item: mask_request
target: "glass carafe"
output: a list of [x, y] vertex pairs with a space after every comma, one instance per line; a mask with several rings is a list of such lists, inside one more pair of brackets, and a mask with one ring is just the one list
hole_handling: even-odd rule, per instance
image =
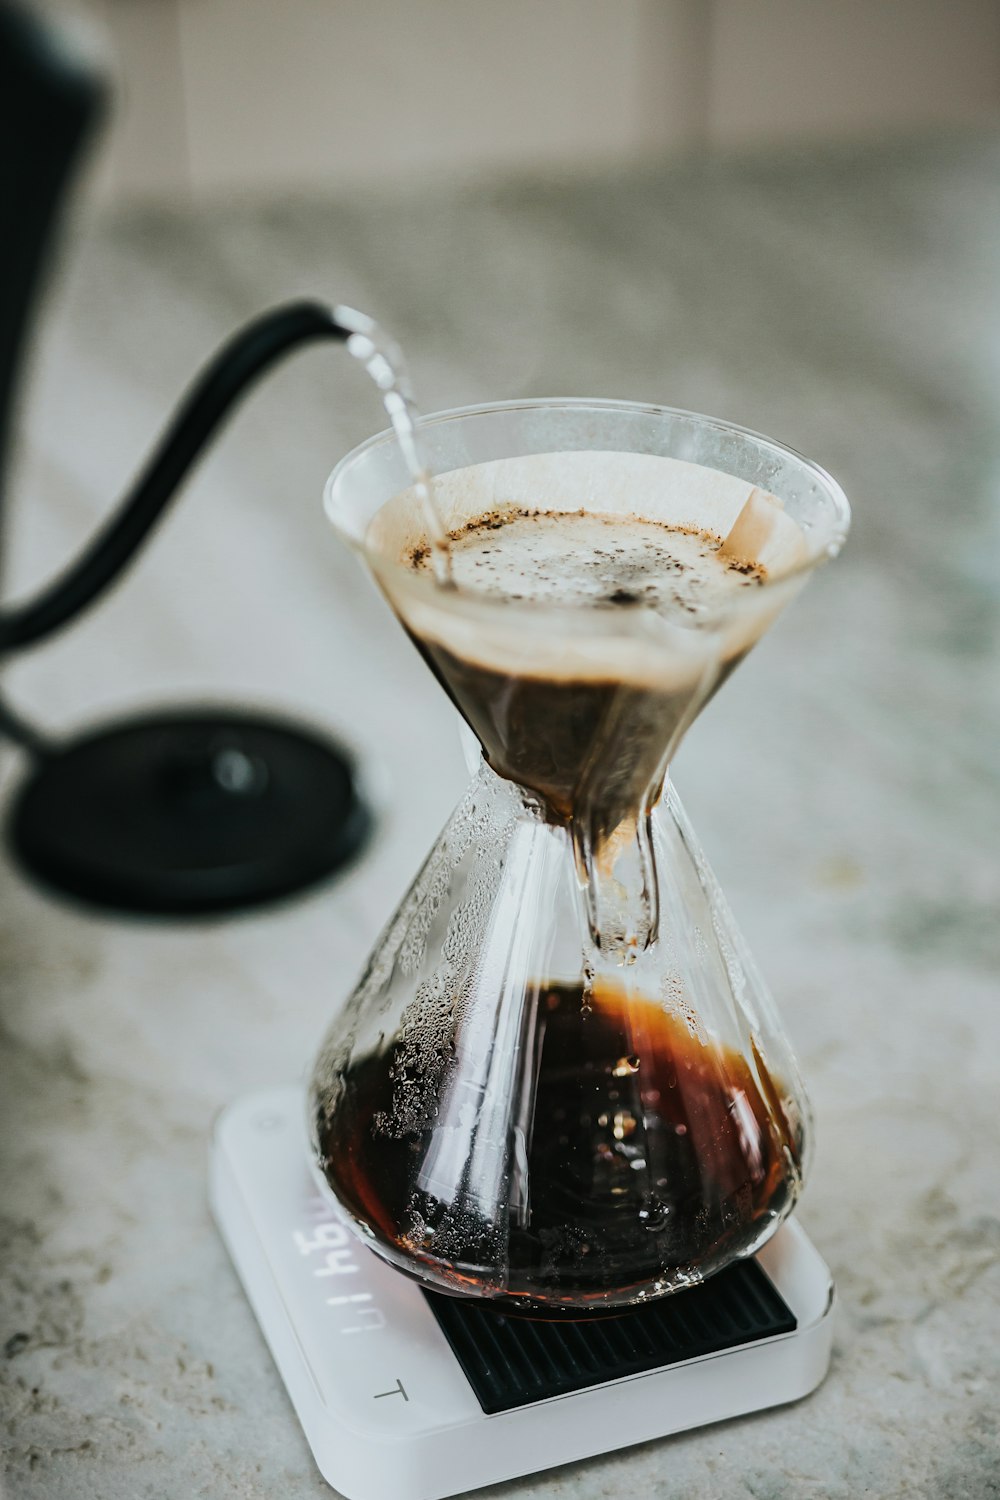
[[497, 505], [537, 502], [542, 485], [545, 509], [643, 516], [719, 538], [767, 573], [709, 617], [679, 625], [637, 598], [616, 609], [495, 599], [468, 587], [444, 588], [412, 564], [422, 524], [396, 437], [383, 433], [348, 456], [330, 478], [326, 505], [336, 527], [360, 549], [388, 600], [484, 748], [480, 769], [374, 950], [358, 986], [332, 1024], [314, 1069], [309, 1104], [315, 1165], [373, 1251], [430, 1287], [539, 1315], [583, 1316], [620, 1309], [692, 1284], [761, 1246], [797, 1202], [810, 1154], [810, 1121], [805, 1093], [780, 1021], [668, 779], [669, 760], [700, 709], [802, 585], [815, 565], [840, 549], [850, 517], [842, 491], [817, 467], [776, 443], [728, 424], [670, 409], [591, 401], [538, 401], [469, 409], [428, 418], [421, 428], [446, 528], [457, 532], [469, 518], [464, 470], [486, 464]]

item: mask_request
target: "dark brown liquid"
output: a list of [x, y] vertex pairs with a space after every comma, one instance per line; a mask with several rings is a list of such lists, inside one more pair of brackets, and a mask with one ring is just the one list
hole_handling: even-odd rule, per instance
[[[543, 615], [539, 622], [541, 659], [556, 662], [555, 670], [510, 671], [455, 652], [439, 640], [414, 634], [414, 641], [480, 741], [492, 770], [534, 792], [550, 822], [577, 822], [595, 849], [627, 818], [635, 818], [650, 792], [655, 796], [666, 759], [690, 718], [736, 663], [735, 656], [722, 664], [717, 677], [704, 682], [696, 664], [675, 671], [675, 683], [577, 675], [558, 670], [559, 652], [552, 652]], [[488, 515], [451, 534], [456, 575], [464, 585], [517, 607], [521, 601], [569, 603], [606, 614], [641, 605], [658, 610], [675, 624], [698, 625], [704, 619], [706, 590], [718, 604], [763, 581], [763, 571], [736, 560], [717, 560], [718, 537], [620, 516], [511, 509]], [[425, 546], [410, 554], [410, 565], [418, 570], [428, 565]]]
[[694, 686], [672, 694], [614, 681], [562, 680], [505, 674], [457, 656], [433, 640], [415, 642], [476, 735], [493, 770], [537, 795], [550, 821], [566, 825], [574, 818], [586, 820], [595, 843], [615, 830], [626, 815], [634, 815], [657, 776], [670, 743], [692, 705]]
[[[326, 1178], [347, 1209], [387, 1246], [405, 1251], [415, 1275], [424, 1260], [459, 1290], [503, 1296], [527, 1310], [559, 1313], [561, 1303], [596, 1311], [647, 1288], [655, 1292], [680, 1284], [693, 1272], [708, 1273], [733, 1255], [753, 1248], [767, 1216], [782, 1212], [796, 1192], [801, 1138], [784, 1113], [780, 1092], [755, 1051], [752, 1060], [693, 1036], [686, 1022], [658, 1005], [597, 983], [587, 1012], [580, 986], [538, 984], [527, 999], [522, 1052], [536, 1086], [520, 1153], [512, 1140], [498, 1142], [504, 1215], [484, 1218], [475, 1180], [464, 1181], [462, 1205], [429, 1192], [437, 1132], [453, 1129], [458, 1117], [449, 1081], [461, 1079], [461, 1029], [453, 1040], [451, 1069], [438, 1082], [440, 1112], [405, 1129], [407, 1092], [420, 1081], [401, 1042], [351, 1064], [338, 1097], [317, 1123]], [[478, 1157], [496, 1163], [496, 1151]]]

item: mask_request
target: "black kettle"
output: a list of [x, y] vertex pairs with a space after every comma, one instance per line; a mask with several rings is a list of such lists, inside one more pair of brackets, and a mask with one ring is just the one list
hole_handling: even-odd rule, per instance
[[[231, 708], [172, 709], [122, 720], [66, 741], [50, 738], [0, 698], [0, 735], [18, 744], [29, 760], [7, 820], [7, 844], [20, 866], [54, 891], [112, 910], [183, 915], [232, 910], [289, 895], [342, 867], [363, 844], [370, 821], [349, 757], [311, 728]], [[23, 7], [0, 0], [0, 482], [4, 475], [18, 376], [62, 204], [87, 143], [105, 110], [108, 91], [98, 69], [59, 27]], [[124, 501], [74, 561], [32, 600], [0, 608], [0, 664], [11, 653], [37, 646], [90, 607], [133, 558], [224, 418], [253, 382], [284, 354], [308, 342], [349, 337], [328, 306], [297, 301], [269, 311], [239, 330], [198, 375]]]

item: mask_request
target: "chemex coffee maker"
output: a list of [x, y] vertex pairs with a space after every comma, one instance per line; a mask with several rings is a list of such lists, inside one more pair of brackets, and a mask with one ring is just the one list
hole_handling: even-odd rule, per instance
[[306, 1090], [280, 1089], [236, 1103], [219, 1121], [212, 1154], [213, 1208], [324, 1476], [351, 1500], [430, 1500], [802, 1397], [823, 1379], [830, 1355], [833, 1289], [828, 1269], [791, 1215], [809, 1167], [812, 1127], [805, 1093], [778, 1015], [668, 778], [671, 756], [703, 706], [824, 559], [837, 555], [850, 522], [846, 498], [825, 472], [779, 444], [727, 423], [667, 408], [610, 401], [532, 400], [441, 413], [422, 422], [420, 465], [404, 421], [356, 449], [332, 473], [325, 499], [333, 527], [359, 550], [397, 616], [478, 741], [474, 779], [332, 1021]]

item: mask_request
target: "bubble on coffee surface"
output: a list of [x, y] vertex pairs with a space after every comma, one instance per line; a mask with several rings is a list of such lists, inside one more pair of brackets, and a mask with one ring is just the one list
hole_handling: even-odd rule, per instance
[[[452, 579], [456, 587], [503, 601], [608, 608], [642, 605], [687, 624], [714, 617], [730, 603], [735, 590], [761, 584], [767, 578], [764, 568], [746, 560], [720, 557], [721, 537], [710, 532], [673, 526], [639, 516], [583, 511], [550, 511], [509, 506], [473, 519], [449, 532]], [[423, 542], [413, 544], [404, 555], [410, 567], [418, 572], [432, 568], [431, 549]]]

